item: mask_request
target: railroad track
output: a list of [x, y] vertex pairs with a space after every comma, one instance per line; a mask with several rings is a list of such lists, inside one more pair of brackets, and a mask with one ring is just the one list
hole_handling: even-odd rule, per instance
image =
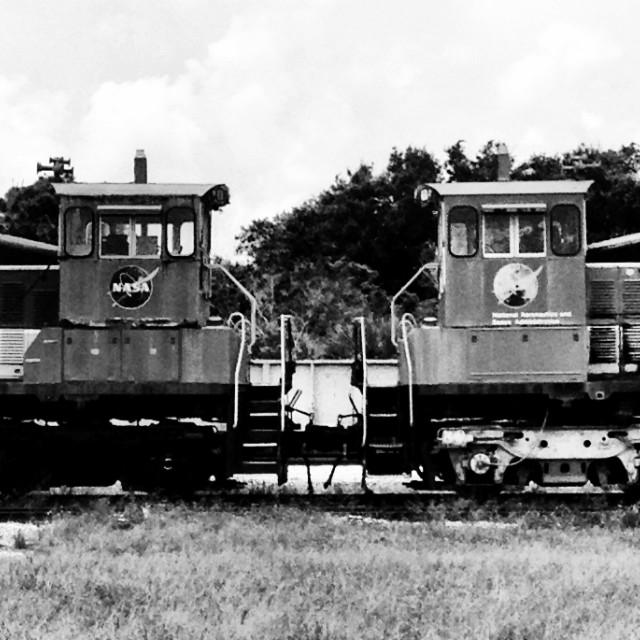
[[291, 508], [316, 513], [411, 521], [430, 521], [435, 519], [476, 520], [480, 518], [501, 520], [521, 516], [528, 513], [545, 516], [551, 514], [560, 518], [588, 517], [594, 514], [604, 514], [618, 510], [637, 510], [635, 499], [622, 492], [581, 494], [577, 493], [505, 493], [489, 497], [482, 495], [462, 497], [451, 491], [421, 491], [417, 493], [366, 493], [352, 494], [330, 493], [319, 494], [285, 493], [243, 493], [232, 491], [202, 492], [188, 497], [150, 494], [55, 494], [44, 492], [0, 500], [0, 522], [13, 521], [42, 521], [57, 515], [78, 515], [89, 512], [117, 514], [133, 507], [154, 509], [185, 505], [204, 510], [242, 512], [264, 508]]
[[29, 522], [47, 520], [52, 514], [52, 510], [44, 507], [40, 508], [27, 506], [0, 506], [0, 522]]

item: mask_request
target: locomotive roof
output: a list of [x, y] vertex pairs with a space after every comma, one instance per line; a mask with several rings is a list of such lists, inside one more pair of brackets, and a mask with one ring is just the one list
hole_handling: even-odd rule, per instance
[[51, 263], [57, 259], [58, 247], [54, 245], [19, 237], [6, 234], [0, 234], [0, 264], [5, 265], [26, 265]]
[[7, 234], [0, 234], [0, 247], [9, 248], [26, 252], [30, 252], [45, 255], [57, 255], [58, 247], [50, 244], [24, 238]]
[[162, 197], [181, 196], [190, 196], [203, 197], [212, 190], [223, 185], [217, 184], [172, 184], [150, 183], [57, 183], [52, 185], [58, 195], [73, 197], [133, 196], [158, 196]]
[[635, 246], [640, 244], [640, 233], [633, 233], [589, 244], [588, 250], [593, 251], [607, 251], [630, 246]]
[[593, 181], [579, 181], [567, 180], [565, 181], [517, 181], [483, 182], [432, 183], [426, 185], [442, 196], [503, 195], [539, 195], [562, 194], [582, 194], [587, 192]]

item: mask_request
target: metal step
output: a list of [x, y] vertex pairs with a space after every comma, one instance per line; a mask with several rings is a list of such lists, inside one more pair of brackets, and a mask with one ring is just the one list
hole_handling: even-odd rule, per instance
[[281, 425], [280, 416], [249, 416], [247, 428], [243, 430], [247, 433], [254, 431], [266, 431], [279, 432]]
[[367, 459], [367, 470], [370, 475], [385, 475], [402, 473], [405, 467], [404, 452], [404, 445], [399, 443], [385, 442], [374, 442], [367, 445], [366, 457]]
[[240, 473], [253, 474], [278, 474], [278, 466], [276, 462], [260, 460], [261, 461], [243, 461], [240, 468]]
[[267, 442], [269, 443], [244, 443], [242, 452], [243, 456], [243, 461], [269, 461], [273, 462], [277, 461], [278, 451], [278, 447], [276, 443]]
[[252, 385], [249, 390], [249, 395], [250, 401], [272, 401], [276, 400], [279, 401], [281, 390], [280, 385]]
[[[337, 460], [344, 462], [348, 460], [342, 451], [337, 451], [333, 454], [330, 452], [324, 452], [317, 454], [309, 453], [307, 459], [311, 465], [331, 465], [335, 464]], [[305, 465], [305, 459], [301, 457], [293, 457], [288, 459], [288, 465]]]
[[402, 450], [404, 445], [399, 443], [368, 443], [368, 448], [378, 451], [386, 451], [393, 452]]
[[393, 436], [397, 435], [399, 426], [398, 424], [399, 420], [396, 414], [379, 414], [375, 415], [369, 415], [368, 420], [368, 440], [373, 443], [377, 440], [383, 442], [392, 440]]
[[249, 413], [280, 413], [280, 400], [278, 399], [273, 401], [269, 400], [260, 400], [262, 401], [251, 400], [249, 403]]
[[279, 429], [251, 429], [243, 433], [243, 443], [259, 443], [272, 442], [277, 443], [280, 439], [280, 430]]
[[241, 445], [249, 449], [253, 449], [257, 450], [267, 448], [278, 448], [278, 442], [266, 441], [256, 441], [254, 442], [245, 442]]

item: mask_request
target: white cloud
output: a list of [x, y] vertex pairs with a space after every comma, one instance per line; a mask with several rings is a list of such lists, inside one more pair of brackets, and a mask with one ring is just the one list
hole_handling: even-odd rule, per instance
[[602, 117], [596, 114], [585, 111], [580, 115], [580, 121], [585, 130], [590, 132], [592, 131], [601, 130], [604, 126], [604, 122]]
[[[316, 0], [246, 0], [242, 2], [190, 0], [190, 11], [177, 10], [172, 0], [132, 3], [118, 1], [100, 6], [69, 0], [64, 27], [79, 34], [78, 41], [59, 43], [31, 35], [30, 45], [43, 47], [29, 57], [15, 53], [14, 60], [46, 59], [46, 73], [40, 68], [21, 78], [0, 78], [0, 141], [5, 157], [0, 158], [0, 184], [7, 187], [16, 180], [33, 178], [35, 161], [56, 154], [71, 155], [79, 180], [131, 181], [134, 150], [147, 150], [150, 181], [227, 182], [233, 201], [218, 222], [220, 244], [229, 255], [239, 228], [255, 218], [286, 211], [328, 187], [336, 175], [365, 161], [382, 170], [392, 147], [422, 146], [439, 155], [458, 139], [466, 139], [470, 155], [490, 139], [504, 141], [520, 159], [533, 152], [556, 152], [573, 148], [581, 142], [630, 142], [637, 131], [635, 106], [640, 98], [628, 71], [640, 65], [633, 28], [623, 40], [594, 10], [576, 1], [559, 4], [544, 0], [528, 5], [504, 0], [453, 1], [448, 3]], [[57, 71], [43, 52], [57, 51], [64, 62]], [[46, 19], [29, 23], [42, 34], [54, 33]], [[8, 42], [0, 42], [0, 54], [10, 50]]]
[[0, 156], [0, 183], [8, 186], [28, 184], [36, 179], [36, 161], [48, 162], [49, 155], [66, 154], [68, 147], [62, 141], [62, 135], [66, 125], [66, 110], [67, 100], [62, 93], [38, 89], [30, 84], [27, 78], [0, 76], [0, 148], [3, 152]]
[[568, 85], [585, 82], [585, 74], [594, 68], [621, 57], [622, 52], [620, 46], [587, 26], [558, 22], [548, 25], [538, 36], [535, 49], [511, 64], [499, 80], [499, 88], [502, 104], [506, 109], [517, 108], [550, 98], [557, 92], [566, 93]]
[[132, 181], [132, 160], [135, 149], [143, 147], [151, 157], [150, 172], [150, 181], [185, 181], [194, 171], [198, 161], [195, 152], [203, 138], [200, 126], [193, 118], [190, 109], [191, 98], [189, 86], [180, 81], [172, 83], [167, 77], [142, 79], [138, 81], [118, 84], [111, 82], [105, 83], [93, 94], [89, 111], [79, 125], [79, 141], [74, 152], [76, 164], [81, 168], [77, 178], [85, 180]]
[[104, 82], [91, 97], [90, 108], [79, 128], [81, 142], [74, 153], [79, 177], [94, 180], [131, 180], [131, 159], [136, 148], [144, 148], [148, 154], [150, 181], [225, 181], [231, 186], [232, 198], [227, 227], [223, 232], [227, 249], [240, 228], [258, 215], [275, 214], [305, 200], [330, 184], [336, 174], [364, 160], [386, 159], [393, 144], [403, 144], [393, 134], [395, 116], [408, 128], [410, 119], [403, 116], [408, 96], [415, 91], [415, 66], [404, 65], [401, 53], [388, 55], [377, 46], [377, 32], [369, 34], [358, 46], [339, 33], [330, 48], [313, 26], [337, 16], [325, 14], [338, 6], [331, 2], [293, 12], [288, 4], [276, 13], [272, 7], [233, 19], [225, 36], [209, 45], [205, 58], [189, 60], [179, 77], [144, 78], [134, 82]]

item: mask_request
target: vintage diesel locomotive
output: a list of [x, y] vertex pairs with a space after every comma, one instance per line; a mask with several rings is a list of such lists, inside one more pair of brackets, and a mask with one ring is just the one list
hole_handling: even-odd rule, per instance
[[[140, 489], [158, 487], [195, 488], [245, 469], [284, 474], [277, 443], [281, 429], [282, 385], [263, 385], [251, 394], [248, 369], [250, 347], [255, 338], [255, 299], [223, 266], [210, 262], [212, 214], [229, 203], [229, 192], [224, 184], [149, 184], [146, 180], [146, 158], [140, 152], [135, 159], [135, 182], [122, 184], [60, 182], [52, 185], [59, 203], [59, 248], [4, 236], [0, 243], [6, 264], [0, 272], [2, 326], [0, 330], [2, 415], [0, 426], [0, 488], [43, 485], [104, 485], [119, 480], [127, 487]], [[234, 313], [227, 321], [212, 314], [212, 289], [216, 278], [227, 278], [247, 297], [250, 314]], [[259, 431], [254, 443], [246, 443], [249, 422]], [[34, 264], [17, 264], [8, 251], [13, 250]], [[241, 451], [259, 451], [259, 456]]]
[[419, 190], [424, 201], [437, 204], [439, 239], [437, 263], [422, 268], [435, 279], [439, 290], [437, 316], [419, 321], [404, 315], [399, 324], [399, 385], [404, 414], [405, 446], [410, 447], [413, 463], [430, 484], [439, 479], [457, 485], [607, 485], [637, 483], [640, 460], [640, 376], [640, 264], [587, 262], [585, 197], [591, 183], [577, 181], [511, 182], [506, 179], [489, 183], [430, 184]]
[[[619, 262], [614, 249], [634, 247], [634, 237], [587, 246], [585, 200], [591, 183], [576, 181], [509, 181], [507, 154], [500, 156], [501, 176], [497, 182], [428, 184], [417, 189], [427, 215], [438, 215], [438, 244], [435, 262], [424, 265], [391, 301], [392, 340], [398, 347], [398, 361], [377, 362], [368, 360], [364, 319], [354, 322], [354, 361], [295, 363], [291, 318], [281, 318], [281, 355], [276, 362], [251, 362], [250, 353], [256, 334], [256, 300], [231, 273], [209, 257], [214, 213], [230, 201], [226, 185], [148, 184], [143, 153], [135, 160], [135, 182], [125, 184], [60, 182], [52, 185], [59, 203], [59, 244], [58, 248], [0, 235], [0, 387], [3, 409], [0, 425], [0, 489], [58, 485], [105, 485], [120, 480], [124, 488], [192, 490], [238, 473], [274, 474], [285, 483], [289, 464], [361, 463], [363, 475], [417, 472], [429, 487], [638, 485], [640, 459], [640, 265], [627, 255]], [[429, 276], [437, 288], [436, 316], [419, 318], [396, 311], [406, 290], [420, 277]], [[217, 278], [229, 280], [246, 298], [248, 312], [218, 318]]]

